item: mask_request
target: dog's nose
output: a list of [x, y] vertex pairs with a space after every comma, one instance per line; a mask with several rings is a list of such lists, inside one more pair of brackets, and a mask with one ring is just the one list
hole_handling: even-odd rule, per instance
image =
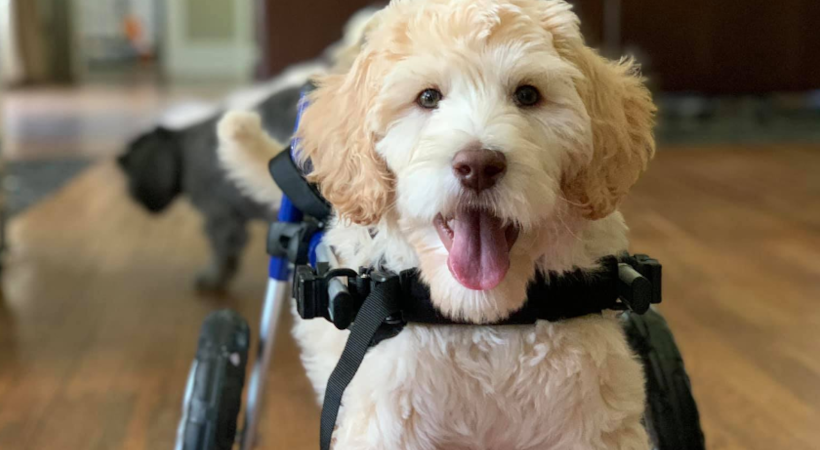
[[478, 193], [493, 187], [503, 176], [507, 168], [506, 158], [503, 153], [497, 151], [485, 150], [462, 150], [455, 155], [452, 164], [454, 174], [465, 188], [476, 191]]

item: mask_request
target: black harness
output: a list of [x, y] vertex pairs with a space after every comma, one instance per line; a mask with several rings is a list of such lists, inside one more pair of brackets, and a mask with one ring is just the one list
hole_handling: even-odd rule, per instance
[[340, 360], [330, 376], [325, 394], [321, 420], [321, 450], [329, 450], [343, 393], [361, 364], [368, 349], [399, 334], [407, 324], [466, 326], [509, 326], [532, 325], [539, 321], [553, 322], [590, 315], [598, 315], [607, 310], [626, 311], [643, 314], [654, 304], [661, 303], [661, 280], [662, 268], [658, 261], [644, 255], [615, 255], [601, 258], [599, 269], [594, 271], [581, 270], [565, 273], [538, 273], [528, 287], [527, 301], [522, 308], [504, 320], [479, 324], [450, 319], [439, 312], [431, 301], [429, 289], [415, 269], [397, 273], [368, 268], [358, 270], [330, 268], [327, 263], [318, 263], [315, 268], [307, 264], [310, 239], [331, 215], [330, 205], [323, 199], [316, 188], [305, 179], [292, 160], [290, 151], [285, 150], [271, 161], [270, 170], [279, 187], [298, 208], [314, 218], [298, 224], [276, 223], [271, 226], [268, 249], [271, 256], [287, 256], [296, 267], [293, 288], [298, 312], [303, 319], [324, 318], [341, 330], [350, 329], [350, 334]]

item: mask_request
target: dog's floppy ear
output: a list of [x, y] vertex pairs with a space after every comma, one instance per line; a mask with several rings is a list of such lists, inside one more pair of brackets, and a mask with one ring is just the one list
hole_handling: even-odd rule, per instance
[[376, 57], [366, 49], [357, 57], [348, 73], [325, 76], [318, 80], [318, 88], [310, 97], [310, 104], [303, 115], [297, 135], [300, 143], [299, 152], [303, 162], [310, 159], [313, 169], [308, 178], [319, 184], [322, 194], [333, 205], [340, 217], [366, 226], [378, 222], [386, 208], [390, 205], [393, 193], [393, 178], [384, 161], [376, 152], [376, 136], [368, 119], [368, 112], [372, 110], [380, 84], [381, 75], [376, 67]]
[[119, 165], [127, 175], [130, 194], [151, 212], [159, 212], [166, 208], [181, 191], [181, 177], [182, 169], [181, 152], [178, 144], [172, 132], [160, 127], [153, 131], [138, 138], [129, 145], [126, 153], [118, 158]]
[[605, 217], [613, 212], [643, 171], [655, 152], [653, 130], [656, 108], [634, 62], [628, 58], [615, 62], [607, 60], [585, 45], [578, 26], [578, 20], [565, 1], [544, 1], [545, 8], [543, 18], [546, 28], [553, 34], [554, 44], [561, 57], [573, 63], [580, 71], [583, 76], [576, 80], [576, 87], [590, 117], [593, 147], [591, 159], [587, 161], [576, 161], [563, 180], [563, 189], [568, 199], [579, 207], [585, 217], [594, 220]]

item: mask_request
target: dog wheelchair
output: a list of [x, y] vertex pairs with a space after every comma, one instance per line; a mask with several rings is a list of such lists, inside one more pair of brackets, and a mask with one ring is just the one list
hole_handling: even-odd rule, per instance
[[[368, 349], [398, 334], [409, 323], [470, 326], [443, 317], [429, 301], [429, 292], [414, 270], [396, 273], [367, 268], [357, 270], [340, 268], [328, 246], [323, 243], [324, 224], [331, 214], [331, 208], [313, 185], [309, 184], [294, 162], [291, 151], [282, 151], [270, 164], [271, 175], [284, 193], [277, 222], [271, 225], [268, 238], [269, 278], [260, 325], [259, 344], [248, 386], [243, 429], [238, 433], [238, 423], [250, 344], [249, 325], [238, 313], [228, 310], [211, 313], [202, 326], [196, 357], [190, 370], [177, 437], [176, 450], [229, 450], [238, 445], [241, 450], [251, 450], [254, 446], [277, 325], [284, 306], [294, 299], [301, 318], [327, 320], [338, 328], [352, 330], [344, 351], [328, 383], [322, 413], [320, 449], [328, 450], [345, 387], [353, 378]], [[646, 379], [647, 401], [644, 423], [656, 450], [703, 450], [705, 446], [698, 413], [682, 358], [666, 322], [653, 306], [661, 302], [662, 267], [659, 262], [645, 255], [615, 255], [601, 260], [602, 271], [595, 277], [586, 277], [581, 272], [539, 276], [528, 291], [528, 298], [543, 296], [592, 299], [589, 303], [567, 302], [558, 307], [542, 308], [543, 302], [527, 302], [523, 309], [495, 326], [522, 326], [540, 320], [554, 321], [598, 313], [610, 309], [622, 311], [621, 319], [629, 344], [643, 364]]]

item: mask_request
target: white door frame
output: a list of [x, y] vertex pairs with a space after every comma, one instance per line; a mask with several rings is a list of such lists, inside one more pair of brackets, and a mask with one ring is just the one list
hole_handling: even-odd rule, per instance
[[14, 24], [12, 20], [12, 5], [11, 0], [0, 0], [0, 7], [3, 11], [0, 14], [0, 84], [5, 83], [12, 83], [17, 81], [21, 78], [20, 67], [20, 62], [16, 44]]

